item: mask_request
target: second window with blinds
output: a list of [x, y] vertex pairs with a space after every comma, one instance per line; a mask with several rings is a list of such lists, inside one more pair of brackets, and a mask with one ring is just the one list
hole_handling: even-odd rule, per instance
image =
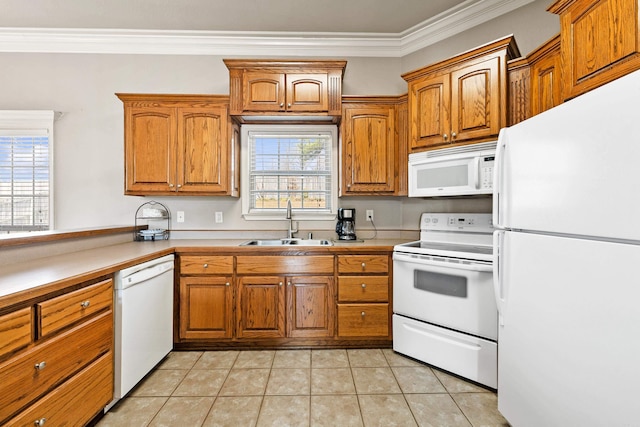
[[315, 220], [334, 219], [337, 208], [337, 185], [338, 181], [337, 150], [337, 127], [330, 125], [243, 125], [242, 130], [242, 209], [245, 219], [256, 220], [284, 219], [286, 211], [287, 201], [291, 201], [293, 214], [296, 218]]

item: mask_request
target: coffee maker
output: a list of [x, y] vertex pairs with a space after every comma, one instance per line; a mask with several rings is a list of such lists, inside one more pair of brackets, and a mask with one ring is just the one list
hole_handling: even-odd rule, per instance
[[348, 241], [357, 239], [355, 232], [355, 209], [349, 208], [339, 208], [337, 216], [336, 232], [338, 235], [338, 240], [343, 240]]

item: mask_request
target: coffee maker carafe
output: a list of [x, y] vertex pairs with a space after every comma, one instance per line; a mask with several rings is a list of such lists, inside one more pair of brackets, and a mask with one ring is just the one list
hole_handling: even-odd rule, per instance
[[337, 216], [336, 232], [338, 236], [338, 240], [356, 240], [357, 238], [355, 232], [355, 209], [347, 208], [339, 208]]

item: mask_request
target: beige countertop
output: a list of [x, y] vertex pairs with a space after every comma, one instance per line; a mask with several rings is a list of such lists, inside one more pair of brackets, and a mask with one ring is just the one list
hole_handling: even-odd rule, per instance
[[4, 307], [62, 289], [82, 282], [111, 274], [122, 269], [157, 257], [176, 252], [196, 253], [206, 251], [233, 254], [246, 254], [252, 252], [277, 252], [281, 254], [303, 255], [310, 252], [346, 254], [353, 250], [364, 251], [391, 251], [394, 245], [409, 241], [405, 239], [377, 239], [354, 243], [334, 243], [334, 246], [308, 247], [272, 247], [238, 246], [247, 239], [173, 239], [164, 241], [148, 242], [130, 242], [59, 255], [2, 266], [0, 270], [0, 308]]

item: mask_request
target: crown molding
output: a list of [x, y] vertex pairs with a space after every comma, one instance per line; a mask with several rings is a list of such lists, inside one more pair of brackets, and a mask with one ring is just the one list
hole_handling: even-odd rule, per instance
[[535, 0], [468, 0], [455, 7], [401, 33], [346, 33], [290, 32], [180, 31], [98, 29], [14, 28], [0, 28], [0, 52], [43, 53], [78, 53], [180, 55], [263, 56], [364, 57], [401, 57], [474, 27], [530, 3]]

